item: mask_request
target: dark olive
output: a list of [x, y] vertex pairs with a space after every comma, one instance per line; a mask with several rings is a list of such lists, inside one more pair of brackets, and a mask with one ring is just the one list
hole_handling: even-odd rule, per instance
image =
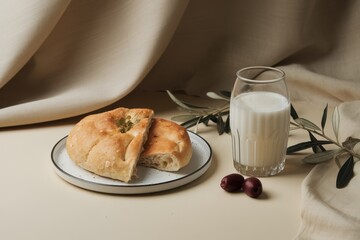
[[260, 180], [258, 178], [254, 177], [248, 177], [250, 178], [246, 178], [243, 182], [243, 186], [242, 187], [244, 192], [249, 196], [253, 198], [256, 198], [261, 195], [263, 189], [262, 188], [262, 184]]
[[231, 174], [230, 174], [222, 178], [220, 185], [225, 191], [229, 192], [233, 192], [238, 191], [242, 188], [244, 180], [244, 178], [242, 175], [235, 173]]

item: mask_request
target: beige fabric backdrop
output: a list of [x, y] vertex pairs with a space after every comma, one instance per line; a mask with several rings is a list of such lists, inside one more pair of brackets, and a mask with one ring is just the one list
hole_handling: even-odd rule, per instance
[[[0, 127], [28, 124], [64, 118], [86, 113], [106, 106], [122, 98], [132, 91], [175, 89], [184, 89], [192, 93], [202, 94], [211, 90], [231, 90], [237, 69], [251, 65], [265, 65], [279, 67], [285, 71], [292, 102], [298, 100], [335, 105], [360, 99], [360, 1], [310, 0], [295, 1], [281, 0], [266, 1], [216, 0], [105, 0], [101, 1], [89, 0], [6, 0], [0, 2]], [[329, 216], [328, 208], [317, 218], [311, 215], [312, 209], [320, 209], [327, 204], [317, 200], [319, 186], [315, 185], [319, 171], [334, 173], [331, 167], [318, 165], [303, 184], [303, 220], [298, 239], [329, 239], [332, 235], [330, 230], [335, 228], [344, 240], [348, 235], [341, 232], [355, 220], [357, 225], [351, 229], [358, 233], [359, 220], [351, 215], [338, 225], [329, 225], [325, 228], [318, 224]], [[359, 102], [351, 102], [351, 109], [359, 109]]]
[[162, 0], [148, 1], [144, 0], [128, 1], [95, 1], [81, 0], [69, 2], [62, 0], [19, 0], [15, 1], [0, 1], [0, 36], [1, 53], [0, 77], [0, 126], [17, 125], [52, 120], [76, 115], [106, 106], [123, 97], [135, 88], [144, 78], [160, 57], [177, 28], [178, 24], [187, 5], [187, 1], [177, 0], [172, 1]]
[[72, 1], [58, 0], [18, 0], [0, 2], [0, 44], [1, 48], [0, 73], [0, 127], [45, 121], [78, 115], [103, 107], [120, 99], [136, 88], [158, 90], [179, 88], [198, 93], [210, 90], [231, 89], [237, 69], [251, 65], [265, 65], [276, 66], [285, 70], [292, 100], [320, 101], [335, 104], [345, 101], [360, 99], [360, 84], [358, 78], [360, 74], [360, 26], [359, 1], [312, 0], [298, 1], [260, 1], [170, 0], [101, 1], [83, 0]]

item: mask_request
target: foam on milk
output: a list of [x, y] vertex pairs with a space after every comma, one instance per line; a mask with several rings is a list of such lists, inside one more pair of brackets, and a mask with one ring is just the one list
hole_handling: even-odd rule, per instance
[[231, 100], [230, 109], [231, 118], [230, 125], [232, 133], [232, 144], [238, 146], [232, 148], [235, 168], [239, 164], [241, 158], [241, 165], [252, 167], [276, 168], [280, 163], [284, 163], [289, 129], [290, 113], [290, 104], [287, 98], [277, 93], [259, 91], [240, 94]]

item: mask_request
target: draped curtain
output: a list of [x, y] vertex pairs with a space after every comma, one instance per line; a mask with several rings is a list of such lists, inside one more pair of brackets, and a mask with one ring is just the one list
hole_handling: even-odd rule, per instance
[[325, 102], [331, 104], [360, 99], [359, 84], [360, 14], [358, 1], [329, 1], [321, 0], [292, 1], [278, 0], [274, 1], [202, 0], [148, 0], [107, 0], [103, 1], [85, 0], [68, 1], [64, 0], [17, 0], [0, 2], [0, 46], [1, 50], [0, 71], [0, 126], [10, 126], [54, 120], [82, 114], [108, 105], [122, 98], [132, 91], [143, 89], [150, 90], [181, 89], [199, 94], [211, 90], [231, 90], [238, 68], [253, 65], [265, 65], [279, 67], [285, 71], [292, 100]]

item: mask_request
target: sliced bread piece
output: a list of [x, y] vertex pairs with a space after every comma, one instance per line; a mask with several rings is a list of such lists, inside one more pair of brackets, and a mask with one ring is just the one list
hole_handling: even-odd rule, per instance
[[66, 146], [68, 154], [73, 161], [79, 166], [98, 175], [115, 179], [125, 182], [129, 182], [136, 173], [136, 167], [145, 142], [146, 141], [154, 112], [150, 109], [138, 109], [118, 108], [107, 112], [90, 115], [84, 118], [77, 123], [68, 135]]
[[192, 145], [187, 130], [183, 127], [171, 121], [159, 118], [154, 118], [148, 135], [148, 139], [144, 146], [144, 150], [141, 154], [139, 164], [165, 171], [177, 171], [188, 164], [192, 155]]

